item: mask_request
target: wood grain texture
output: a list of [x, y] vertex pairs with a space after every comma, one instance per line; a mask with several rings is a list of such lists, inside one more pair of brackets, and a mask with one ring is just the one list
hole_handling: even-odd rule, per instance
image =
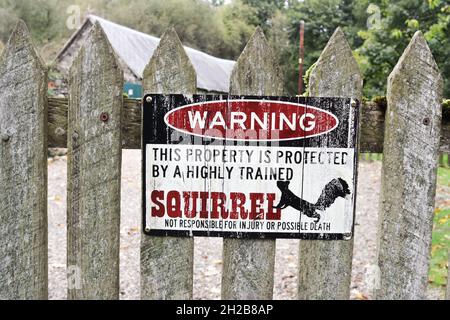
[[[383, 153], [385, 115], [386, 111], [384, 107], [370, 101], [364, 102], [361, 108], [360, 129], [360, 152]], [[125, 149], [141, 149], [141, 104], [140, 100], [132, 99], [124, 99], [123, 110], [122, 138], [123, 140], [122, 147]], [[64, 148], [67, 146], [67, 135], [65, 131], [67, 127], [67, 99], [61, 98], [48, 98], [49, 107], [49, 147]], [[450, 153], [450, 119], [444, 118], [442, 121], [442, 130], [440, 148], [441, 152]]]
[[48, 299], [47, 206], [47, 105], [46, 101], [47, 79], [47, 70], [32, 44], [29, 32], [24, 22], [20, 21], [15, 28], [0, 58], [0, 299]]
[[57, 148], [67, 148], [67, 122], [68, 102], [68, 98], [48, 98], [48, 143], [50, 148], [54, 147]]
[[[161, 237], [149, 236], [141, 233], [141, 298], [157, 300], [162, 299], [174, 300], [179, 299], [192, 299], [193, 291], [193, 268], [194, 238]], [[145, 70], [143, 83], [145, 93], [180, 93], [184, 94], [195, 93], [197, 88], [196, 73], [174, 29], [170, 28], [162, 37], [160, 43]]]
[[381, 106], [374, 102], [363, 102], [361, 106], [360, 119], [360, 133], [359, 150], [360, 152], [381, 153], [383, 152], [384, 130], [385, 113], [386, 111], [385, 107]]
[[[100, 25], [96, 24], [91, 31], [70, 70], [70, 84], [68, 140], [68, 232], [67, 267], [80, 273], [81, 286], [68, 289], [68, 299], [119, 299], [119, 259], [120, 213], [121, 145], [121, 125], [123, 74], [118, 65], [112, 49]], [[102, 114], [107, 115], [108, 119], [101, 119]]]
[[376, 292], [377, 299], [425, 299], [428, 276], [428, 268], [432, 233], [441, 120], [441, 108], [443, 81], [433, 57], [422, 34], [417, 31], [388, 79], [387, 99], [388, 103], [386, 122], [381, 184], [379, 225], [378, 236], [378, 261], [381, 277], [380, 287]]
[[[223, 248], [222, 299], [257, 300], [267, 300], [273, 298], [274, 269], [276, 241], [272, 239], [260, 239], [256, 240], [246, 239], [224, 239]], [[231, 94], [236, 95], [282, 95], [283, 91], [277, 60], [267, 42], [262, 30], [258, 27], [238, 59], [231, 76], [230, 86]]]
[[[346, 241], [323, 241], [301, 240], [299, 255], [299, 290], [298, 295], [299, 299], [349, 299], [353, 248], [353, 239]], [[339, 27], [333, 34], [311, 73], [309, 87], [311, 96], [324, 97], [347, 97], [360, 99], [362, 95], [362, 76], [357, 63], [353, 56], [351, 49], [341, 29]]]

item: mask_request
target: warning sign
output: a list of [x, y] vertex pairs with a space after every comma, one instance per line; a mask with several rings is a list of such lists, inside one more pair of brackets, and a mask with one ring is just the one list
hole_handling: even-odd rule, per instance
[[319, 239], [348, 239], [352, 237], [356, 184], [358, 103], [350, 99], [330, 98], [267, 97], [214, 95], [149, 95], [144, 98], [143, 115], [143, 217], [145, 234], [161, 236], [206, 236]]

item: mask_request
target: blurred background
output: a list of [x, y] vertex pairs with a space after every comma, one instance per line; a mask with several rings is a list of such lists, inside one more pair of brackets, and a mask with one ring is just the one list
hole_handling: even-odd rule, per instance
[[350, 43], [365, 78], [364, 94], [369, 99], [385, 95], [387, 78], [415, 31], [420, 30], [424, 33], [445, 80], [445, 96], [450, 98], [450, 56], [450, 1], [444, 0], [238, 0], [75, 0], [0, 0], [0, 49], [7, 41], [16, 20], [20, 18], [26, 22], [31, 31], [42, 56], [48, 63], [52, 63], [63, 46], [82, 24], [88, 14], [94, 14], [117, 23], [143, 32], [158, 37], [170, 26], [174, 26], [183, 44], [220, 58], [236, 60], [256, 26], [261, 26], [278, 56], [284, 77], [286, 94], [298, 94], [299, 62], [299, 27], [301, 19], [305, 21], [305, 49], [304, 70], [308, 70], [317, 59], [336, 27], [342, 27]]

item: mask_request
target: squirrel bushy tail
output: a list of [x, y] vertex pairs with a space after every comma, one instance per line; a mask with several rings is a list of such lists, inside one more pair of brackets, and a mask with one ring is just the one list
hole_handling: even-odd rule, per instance
[[317, 209], [322, 211], [331, 206], [339, 196], [345, 198], [346, 195], [350, 194], [348, 183], [344, 180], [340, 178], [332, 180], [326, 185], [321, 194], [315, 205]]

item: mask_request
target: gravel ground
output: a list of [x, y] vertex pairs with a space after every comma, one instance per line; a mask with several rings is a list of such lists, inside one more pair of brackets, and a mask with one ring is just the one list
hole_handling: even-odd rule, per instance
[[[376, 234], [381, 163], [377, 162], [362, 162], [359, 167], [359, 175], [355, 237], [351, 291], [351, 299], [368, 299], [372, 298], [371, 283], [375, 258]], [[124, 150], [123, 155], [122, 177], [121, 254], [121, 299], [139, 299], [139, 268], [140, 212], [141, 195], [140, 186], [141, 154], [139, 150]], [[67, 286], [65, 278], [66, 250], [66, 157], [49, 158], [49, 188], [48, 192], [49, 214], [49, 299], [65, 299]], [[221, 238], [195, 238], [194, 299], [219, 299], [222, 264], [221, 256], [222, 242]], [[297, 288], [298, 240], [277, 240], [274, 299], [295, 299]], [[438, 187], [437, 201], [443, 201], [449, 198], [450, 190]], [[442, 298], [442, 292], [434, 289], [429, 292], [429, 298]]]

